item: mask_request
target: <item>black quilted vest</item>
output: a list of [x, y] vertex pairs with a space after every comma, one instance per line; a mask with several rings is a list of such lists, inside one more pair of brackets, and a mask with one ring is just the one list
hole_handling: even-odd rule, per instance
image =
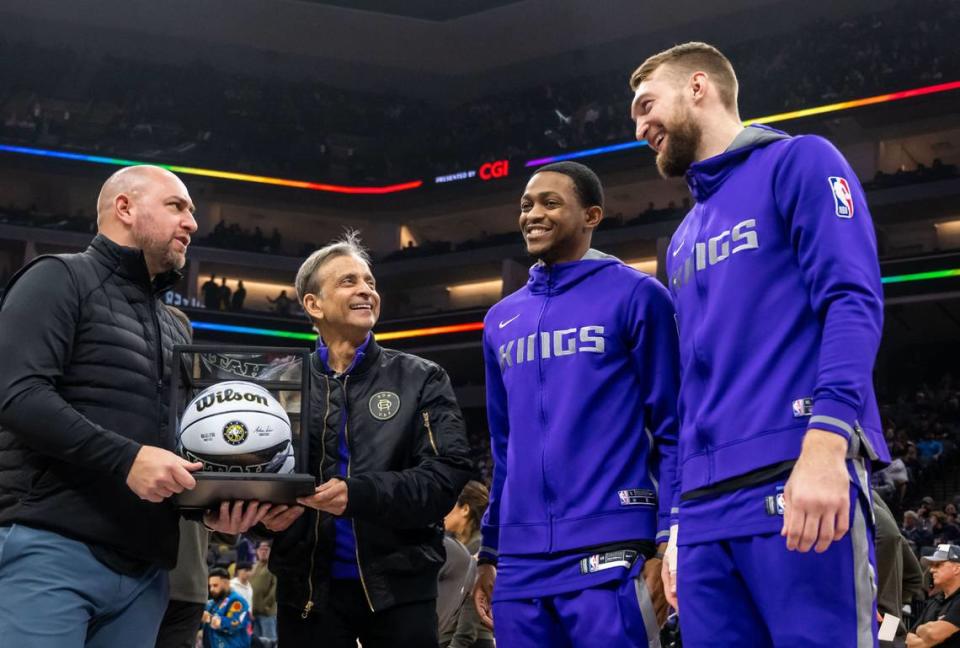
[[[141, 251], [117, 245], [100, 234], [83, 253], [56, 255], [67, 267], [80, 291], [80, 306], [76, 314], [76, 332], [70, 356], [66, 360], [56, 391], [73, 407], [95, 424], [141, 443], [173, 450], [175, 440], [168, 428], [169, 384], [172, 346], [188, 342], [186, 330], [158, 299], [180, 277], [176, 272], [159, 276], [151, 283]], [[170, 568], [176, 563], [178, 539], [178, 515], [171, 503], [154, 504], [139, 499], [125, 484], [125, 476], [100, 472], [69, 464], [28, 448], [11, 431], [0, 429], [0, 525], [16, 522], [45, 529], [116, 552], [130, 558]], [[20, 271], [8, 288], [30, 267], [45, 257], [41, 257]], [[43, 295], [37, 295], [38, 309], [43, 307]], [[24, 331], [24, 344], [30, 344], [29, 331]]]

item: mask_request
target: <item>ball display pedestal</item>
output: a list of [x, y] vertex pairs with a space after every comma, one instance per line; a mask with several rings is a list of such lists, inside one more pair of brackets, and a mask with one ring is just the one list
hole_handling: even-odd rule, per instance
[[221, 502], [237, 500], [267, 502], [275, 504], [296, 504], [296, 498], [313, 494], [315, 487], [315, 478], [308, 474], [261, 474], [238, 473], [198, 472], [193, 474], [198, 485], [193, 489], [176, 495], [177, 508], [188, 510], [211, 510], [218, 509]]

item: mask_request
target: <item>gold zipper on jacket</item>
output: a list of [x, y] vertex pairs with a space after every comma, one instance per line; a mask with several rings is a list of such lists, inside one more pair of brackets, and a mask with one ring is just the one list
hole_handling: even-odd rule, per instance
[[422, 413], [422, 417], [428, 434], [429, 440], [435, 454], [435, 455], [439, 455], [438, 449], [435, 441], [430, 422], [429, 412], [425, 409]]
[[[355, 520], [351, 520], [351, 525], [354, 536], [355, 552], [358, 570], [358, 574], [360, 578], [361, 584], [369, 609], [374, 612], [374, 607], [370, 598], [363, 574], [359, 553], [359, 540]], [[352, 451], [350, 447], [349, 426], [349, 417], [345, 424], [345, 439], [348, 449], [348, 458], [347, 477], [351, 477], [352, 457]], [[349, 376], [345, 376], [343, 385], [344, 397], [345, 403], [347, 399], [347, 383]]]
[[[310, 568], [308, 574], [308, 599], [301, 614], [302, 619], [306, 619], [309, 615], [314, 606], [313, 597], [313, 575], [315, 564], [315, 555], [318, 543], [319, 535], [319, 530], [320, 512], [316, 511], [315, 527], [314, 532], [314, 541], [310, 556]], [[321, 435], [321, 444], [322, 456], [319, 468], [319, 477], [322, 484], [323, 481], [323, 465], [325, 461], [325, 438], [326, 424], [330, 409], [330, 386], [328, 377], [324, 375], [326, 390], [326, 403]], [[309, 429], [305, 431], [301, 425], [301, 435], [305, 434], [309, 434]]]

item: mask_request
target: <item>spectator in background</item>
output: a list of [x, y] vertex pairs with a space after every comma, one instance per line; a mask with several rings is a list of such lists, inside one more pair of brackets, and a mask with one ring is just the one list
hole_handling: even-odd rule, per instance
[[214, 274], [211, 274], [209, 279], [201, 286], [201, 291], [205, 307], [211, 310], [219, 310], [220, 300], [220, 288], [216, 283]]
[[960, 531], [955, 522], [955, 515], [953, 521], [949, 520], [949, 516], [945, 513], [941, 511], [935, 511], [930, 515], [934, 520], [932, 531], [934, 539], [932, 544], [954, 544], [960, 541]]
[[[438, 628], [455, 628], [457, 619], [464, 602], [476, 579], [476, 563], [466, 547], [462, 544], [452, 535], [447, 533], [444, 538], [445, 561], [438, 575], [438, 593], [436, 601], [436, 612]], [[440, 646], [447, 646], [446, 642], [440, 639]]]
[[[890, 510], [880, 497], [874, 494], [876, 529], [876, 547], [878, 587], [877, 596], [877, 608], [881, 618], [887, 613], [899, 618], [903, 618], [903, 604], [922, 594], [923, 590], [923, 581], [921, 567], [909, 545], [900, 532]], [[906, 633], [906, 627], [901, 623], [896, 636], [903, 637]]]
[[953, 648], [960, 646], [960, 637], [957, 633], [960, 629], [960, 596], [955, 595], [960, 588], [960, 546], [943, 544], [939, 546], [935, 553], [922, 561], [932, 572], [934, 587], [940, 592], [925, 608], [913, 630], [907, 635], [906, 642], [907, 648], [928, 648], [934, 646]]
[[929, 429], [924, 432], [923, 439], [916, 444], [921, 465], [926, 466], [940, 459], [944, 449], [942, 442], [934, 436], [933, 430]]
[[277, 599], [276, 595], [277, 581], [276, 577], [269, 569], [269, 559], [271, 546], [269, 542], [261, 542], [256, 550], [257, 560], [254, 566], [250, 577], [250, 581], [253, 588], [253, 601], [252, 610], [254, 618], [254, 636], [264, 639], [277, 640], [276, 622], [277, 608]]
[[236, 562], [242, 562], [253, 563], [256, 559], [255, 547], [252, 541], [244, 535], [240, 535], [237, 540], [234, 546], [236, 553]]
[[923, 468], [920, 461], [916, 444], [908, 441], [907, 446], [906, 454], [903, 459], [904, 463], [910, 472], [914, 475], [919, 475]]
[[269, 242], [269, 252], [273, 254], [278, 254], [282, 252], [282, 238], [280, 233], [277, 228], [273, 228]]
[[222, 277], [222, 283], [219, 289], [219, 299], [218, 310], [223, 310], [225, 311], [230, 309], [231, 299], [231, 291], [227, 285], [227, 281], [226, 277]]
[[[454, 536], [468, 551], [475, 561], [481, 542], [480, 523], [488, 505], [489, 493], [487, 487], [480, 482], [471, 480], [465, 486], [453, 508], [444, 519], [444, 525], [447, 533]], [[458, 612], [448, 622], [439, 624], [440, 646], [448, 648], [494, 648], [493, 633], [483, 625], [472, 601], [468, 598], [462, 601]]]
[[921, 500], [921, 505], [917, 508], [918, 521], [925, 531], [932, 532], [934, 521], [932, 514], [935, 504], [933, 498], [929, 496], [924, 496]]
[[468, 548], [472, 554], [476, 554], [480, 545], [480, 523], [487, 506], [489, 495], [487, 487], [483, 484], [472, 479], [465, 486], [452, 510], [445, 516], [444, 521], [445, 530]]
[[909, 479], [909, 473], [902, 457], [902, 451], [898, 453], [892, 449], [894, 457], [889, 465], [875, 473], [873, 478], [875, 489], [882, 498], [891, 505], [894, 510], [899, 510]]
[[210, 599], [203, 614], [203, 648], [249, 648], [251, 643], [250, 632], [250, 615], [248, 605], [244, 599], [236, 593], [231, 591], [229, 574], [226, 570], [218, 568], [211, 571], [208, 579]]
[[901, 530], [904, 537], [913, 544], [918, 554], [923, 547], [933, 546], [933, 536], [920, 522], [919, 514], [913, 511], [905, 511], [903, 525]]
[[252, 607], [252, 603], [254, 594], [250, 579], [252, 565], [246, 561], [241, 562], [237, 562], [235, 568], [235, 576], [230, 582], [231, 590], [240, 596], [246, 601], [248, 609]]
[[233, 294], [230, 306], [230, 311], [239, 312], [243, 310], [244, 303], [246, 295], [246, 291], [242, 280], [238, 280], [237, 287]]
[[286, 316], [290, 316], [290, 309], [293, 303], [291, 299], [287, 295], [286, 291], [283, 289], [276, 299], [270, 299], [268, 296], [266, 300], [274, 306], [274, 311], [279, 315]]

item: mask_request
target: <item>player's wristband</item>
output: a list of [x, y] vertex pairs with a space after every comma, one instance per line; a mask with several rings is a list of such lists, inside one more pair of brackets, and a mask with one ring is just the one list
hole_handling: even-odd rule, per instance
[[668, 565], [668, 568], [671, 573], [676, 573], [677, 569], [677, 549], [678, 525], [676, 524], [670, 526], [670, 534], [667, 548], [665, 552], [665, 559]]

